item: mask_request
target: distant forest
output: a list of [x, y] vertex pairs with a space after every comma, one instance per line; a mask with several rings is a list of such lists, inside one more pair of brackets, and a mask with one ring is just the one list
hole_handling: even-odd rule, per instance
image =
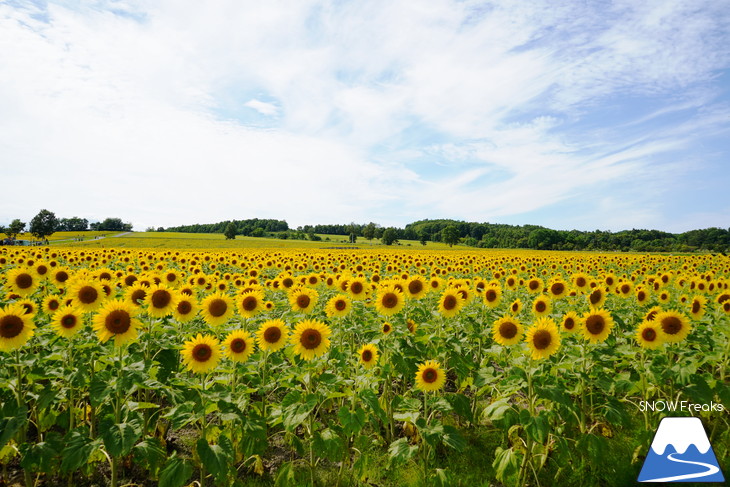
[[294, 229], [290, 229], [286, 221], [267, 219], [228, 220], [211, 224], [198, 224], [164, 228], [160, 227], [157, 231], [201, 233], [224, 233], [230, 224], [234, 227], [236, 235], [308, 240], [321, 240], [320, 235], [334, 235], [347, 236], [353, 244], [359, 237], [368, 240], [378, 239], [387, 245], [396, 244], [401, 240], [415, 240], [424, 244], [429, 241], [442, 242], [480, 248], [518, 248], [551, 250], [666, 251], [682, 252], [701, 251], [727, 252], [730, 248], [730, 229], [714, 228], [700, 229], [677, 234], [655, 230], [635, 229], [616, 232], [604, 231], [555, 230], [535, 225], [516, 225], [468, 222], [453, 220], [422, 220], [407, 224], [405, 228], [383, 227], [375, 223], [357, 224], [308, 225]]

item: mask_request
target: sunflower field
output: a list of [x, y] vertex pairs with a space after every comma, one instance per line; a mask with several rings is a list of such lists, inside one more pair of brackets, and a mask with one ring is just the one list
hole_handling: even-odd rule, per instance
[[[143, 486], [379, 485], [633, 486], [659, 420], [666, 415], [700, 416], [723, 470], [730, 474], [730, 258], [716, 255], [652, 255], [514, 251], [334, 250], [204, 250], [87, 249], [56, 247], [0, 250], [0, 484], [33, 486], [80, 485]], [[679, 400], [697, 408], [673, 412], [653, 410], [647, 404], [676, 404]]]

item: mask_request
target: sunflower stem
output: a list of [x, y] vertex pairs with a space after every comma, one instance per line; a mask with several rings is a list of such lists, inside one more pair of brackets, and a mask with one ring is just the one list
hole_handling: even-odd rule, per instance
[[262, 415], [266, 426], [268, 424], [267, 415], [267, 385], [268, 359], [268, 350], [263, 350], [262, 367], [262, 381], [261, 385], [262, 405]]
[[[201, 437], [207, 442], [206, 436], [207, 422], [206, 412], [207, 408], [206, 399], [205, 400], [206, 384], [207, 383], [206, 376], [207, 374], [203, 373], [201, 376], [201, 405], [202, 409], [201, 426]], [[205, 469], [204, 465], [201, 459], [200, 470], [200, 486], [203, 487], [205, 483]]]
[[[115, 416], [115, 424], [119, 424], [121, 421], [121, 412], [123, 399], [122, 396], [123, 375], [124, 369], [123, 364], [124, 352], [125, 348], [123, 345], [118, 347], [117, 368], [117, 379], [114, 408]], [[118, 468], [119, 458], [116, 456], [112, 456], [111, 469], [111, 487], [118, 487]]]

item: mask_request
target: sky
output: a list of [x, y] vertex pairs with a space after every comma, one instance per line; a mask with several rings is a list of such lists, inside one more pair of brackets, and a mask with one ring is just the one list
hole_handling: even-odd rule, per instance
[[555, 1], [351, 0], [192, 1], [184, 0], [56, 1], [0, 0], [0, 225], [17, 218], [27, 222], [44, 207], [60, 218], [78, 216], [96, 222], [112, 216], [133, 223], [135, 229], [251, 218], [285, 219], [292, 228], [305, 224], [367, 222], [400, 227], [415, 220], [444, 218], [480, 222], [541, 225], [555, 229], [612, 230], [647, 228], [676, 232], [709, 227], [730, 228], [730, 4], [729, 0]]

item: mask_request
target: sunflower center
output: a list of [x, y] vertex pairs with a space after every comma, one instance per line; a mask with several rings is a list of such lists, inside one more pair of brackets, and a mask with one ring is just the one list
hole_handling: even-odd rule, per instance
[[284, 278], [286, 279], [282, 280], [282, 285], [286, 288], [292, 287], [291, 286], [295, 283], [294, 282], [291, 278]]
[[511, 307], [511, 310], [516, 313], [519, 308], [519, 304], [517, 303], [513, 303]]
[[694, 300], [692, 304], [691, 311], [693, 313], [698, 313], [700, 310], [701, 306], [699, 302], [699, 301]]
[[590, 315], [586, 320], [585, 325], [587, 330], [593, 335], [599, 335], [604, 331], [605, 327], [605, 321], [603, 317], [599, 315]]
[[137, 277], [132, 275], [125, 277], [124, 282], [127, 286], [131, 286], [137, 281]]
[[384, 295], [381, 301], [382, 307], [391, 309], [396, 307], [398, 303], [398, 298], [396, 294], [391, 292], [389, 292]]
[[132, 302], [136, 304], [140, 304], [145, 298], [147, 293], [146, 292], [146, 291], [142, 289], [137, 289], [139, 290], [136, 290], [132, 293], [131, 298]]
[[390, 324], [387, 323], [383, 325], [383, 332], [385, 333], [389, 333], [391, 329], [391, 328]]
[[267, 343], [277, 343], [280, 339], [282, 335], [281, 330], [277, 327], [270, 327], [265, 330], [263, 335], [264, 339]]
[[414, 295], [418, 294], [419, 293], [423, 290], [423, 285], [421, 281], [415, 280], [411, 281], [408, 285], [409, 292]]
[[537, 330], [533, 336], [533, 343], [534, 347], [538, 350], [543, 350], [548, 348], [552, 342], [552, 336], [550, 332], [546, 330]]
[[586, 281], [585, 278], [581, 277], [580, 276], [577, 280], [576, 278], [576, 285], [579, 287], [583, 287], [586, 285]]
[[674, 335], [681, 331], [683, 326], [681, 320], [674, 316], [669, 316], [662, 319], [661, 324], [662, 328], [664, 332], [670, 335]]
[[124, 334], [131, 328], [131, 318], [128, 312], [124, 310], [114, 310], [108, 314], [105, 320], [105, 326], [108, 331], [114, 334]]
[[151, 302], [154, 308], [162, 309], [166, 307], [171, 303], [172, 297], [169, 291], [160, 289], [154, 292], [151, 297]]
[[627, 284], [623, 284], [621, 288], [621, 292], [624, 294], [628, 294], [630, 291], [630, 286]]
[[538, 301], [535, 305], [535, 310], [540, 313], [546, 311], [547, 307], [546, 303], [542, 301]]
[[240, 338], [235, 338], [237, 339], [232, 340], [230, 344], [230, 350], [235, 353], [241, 353], [245, 351], [247, 347], [246, 346], [246, 342], [244, 339]]
[[254, 311], [257, 307], [258, 302], [256, 298], [253, 296], [248, 296], [243, 299], [243, 300], [241, 304], [243, 309], [250, 312], [250, 311]]
[[181, 301], [177, 306], [177, 310], [179, 314], [184, 315], [189, 314], [192, 310], [192, 305], [190, 302], [186, 301]]
[[373, 356], [372, 351], [370, 350], [364, 350], [362, 354], [362, 358], [363, 362], [368, 362], [372, 360]]
[[646, 317], [646, 320], [649, 321], [653, 321], [657, 314], [657, 312], [655, 311], [651, 311], [653, 312], [648, 313]]
[[346, 301], [341, 299], [336, 301], [334, 306], [337, 311], [342, 311], [346, 309], [347, 303], [345, 302]]
[[98, 291], [94, 287], [90, 286], [83, 286], [78, 293], [78, 297], [79, 301], [85, 304], [93, 304], [98, 299], [99, 295]]
[[518, 330], [516, 324], [512, 322], [508, 321], [503, 323], [499, 325], [499, 332], [502, 337], [508, 339], [514, 338], [516, 335]]
[[310, 304], [311, 300], [309, 296], [305, 294], [304, 294], [297, 296], [296, 302], [298, 307], [302, 309], [306, 309]]
[[13, 315], [6, 315], [0, 319], [0, 337], [8, 339], [11, 339], [19, 335], [22, 331], [24, 327], [24, 323], [21, 317]]
[[575, 324], [575, 323], [574, 319], [569, 317], [570, 318], [566, 318], [564, 322], [564, 328], [568, 330], [572, 330], [574, 328]]
[[590, 303], [595, 305], [601, 301], [602, 295], [600, 291], [599, 290], [595, 290], [590, 294], [589, 299]]
[[644, 291], [640, 291], [637, 295], [638, 302], [639, 301], [643, 301], [645, 299], [646, 293], [645, 295]]
[[363, 289], [363, 286], [361, 282], [357, 281], [356, 281], [350, 285], [350, 291], [354, 294], [358, 294], [362, 293]]
[[494, 290], [491, 289], [486, 291], [485, 297], [487, 301], [492, 302], [496, 301], [497, 297], [497, 292]]
[[444, 298], [443, 305], [444, 309], [448, 311], [452, 310], [457, 307], [457, 302], [458, 302], [456, 297], [452, 295], [449, 295]]
[[212, 351], [211, 347], [207, 344], [198, 344], [193, 348], [192, 352], [192, 356], [196, 361], [201, 362], [205, 362], [209, 360], [212, 355]]
[[656, 340], [657, 336], [657, 334], [655, 330], [651, 328], [645, 328], [642, 332], [642, 337], [645, 341], [652, 342]]
[[70, 329], [74, 328], [77, 322], [77, 317], [73, 315], [67, 315], [62, 318], [60, 322], [63, 328]]
[[16, 277], [15, 282], [16, 286], [20, 289], [26, 289], [31, 287], [33, 283], [33, 279], [31, 275], [26, 273], [21, 273]]
[[431, 383], [433, 383], [437, 380], [438, 376], [438, 372], [434, 369], [432, 368], [428, 368], [423, 371], [422, 376], [423, 381], [430, 384]]
[[65, 271], [60, 271], [56, 273], [55, 277], [56, 281], [60, 282], [61, 283], [65, 282], [69, 277], [68, 273]]
[[167, 273], [165, 277], [167, 281], [171, 283], [175, 281], [176, 281], [177, 277], [174, 273]]
[[58, 301], [54, 299], [52, 300], [50, 300], [47, 305], [48, 307], [48, 309], [53, 311], [58, 309], [60, 305], [59, 301]]
[[39, 265], [36, 269], [36, 271], [38, 274], [43, 276], [44, 275], [48, 273], [48, 267], [47, 267], [44, 265]]
[[564, 284], [562, 283], [553, 283], [551, 287], [551, 292], [555, 295], [560, 295], [564, 292], [565, 288]]
[[223, 300], [218, 298], [211, 301], [208, 308], [210, 314], [214, 317], [219, 317], [223, 316], [226, 312], [228, 308], [227, 303]]
[[539, 282], [534, 280], [531, 280], [528, 285], [529, 289], [534, 291], [535, 290], [539, 287]]
[[301, 345], [305, 348], [310, 350], [316, 348], [320, 345], [322, 341], [322, 337], [320, 332], [315, 329], [310, 328], [303, 331], [300, 340]]

